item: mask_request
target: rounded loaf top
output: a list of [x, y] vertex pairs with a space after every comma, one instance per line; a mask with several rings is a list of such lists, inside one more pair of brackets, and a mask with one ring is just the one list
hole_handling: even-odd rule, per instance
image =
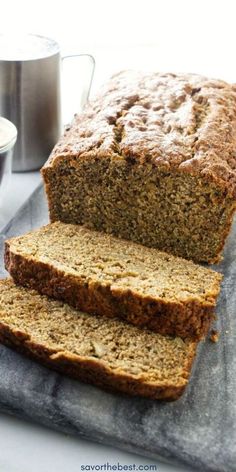
[[134, 163], [144, 164], [148, 162], [164, 170], [190, 173], [215, 182], [221, 186], [226, 187], [231, 194], [236, 195], [236, 87], [220, 80], [206, 78], [197, 74], [145, 73], [133, 71], [124, 71], [113, 76], [96, 97], [90, 102], [82, 113], [76, 116], [73, 122], [55, 147], [46, 166], [56, 165], [61, 158], [86, 159], [96, 156], [126, 159]]

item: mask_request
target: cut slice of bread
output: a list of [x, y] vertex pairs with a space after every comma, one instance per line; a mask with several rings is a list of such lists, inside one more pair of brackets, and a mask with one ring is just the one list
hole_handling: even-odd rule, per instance
[[112, 391], [122, 392], [132, 395], [139, 395], [157, 399], [175, 400], [183, 393], [188, 381], [197, 343], [191, 340], [183, 340], [178, 337], [173, 338], [163, 336], [147, 330], [138, 328], [116, 318], [97, 317], [78, 311], [59, 301], [52, 300], [32, 290], [17, 286], [10, 280], [0, 280], [0, 341], [56, 370], [78, 379]]
[[81, 226], [65, 224], [57, 222], [20, 237], [9, 240], [6, 244], [5, 260], [6, 268], [17, 283], [37, 290], [41, 293], [62, 300], [75, 307], [92, 314], [98, 314], [110, 317], [117, 316], [139, 326], [144, 326], [161, 334], [175, 335], [184, 337], [202, 338], [207, 332], [214, 315], [215, 302], [220, 288], [221, 274], [174, 256], [99, 232], [93, 231]]

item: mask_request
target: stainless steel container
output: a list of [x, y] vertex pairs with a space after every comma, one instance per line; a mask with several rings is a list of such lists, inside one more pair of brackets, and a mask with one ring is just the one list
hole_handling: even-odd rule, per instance
[[15, 126], [8, 120], [0, 116], [0, 203], [8, 184], [11, 171], [12, 154], [14, 145], [16, 141], [17, 135], [17, 130]]
[[[13, 171], [26, 171], [38, 169], [43, 165], [62, 131], [61, 114], [61, 58], [59, 45], [54, 40], [36, 35], [13, 36], [0, 35], [0, 113], [14, 123], [18, 130], [18, 138], [13, 157]], [[86, 91], [87, 98], [90, 90], [94, 66], [94, 60], [92, 56], [88, 55], [91, 61], [92, 68], [91, 79]]]

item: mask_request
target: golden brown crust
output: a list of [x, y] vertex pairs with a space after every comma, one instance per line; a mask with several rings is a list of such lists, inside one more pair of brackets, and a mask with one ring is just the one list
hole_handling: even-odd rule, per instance
[[[154, 296], [144, 296], [128, 286], [113, 288], [103, 280], [99, 283], [99, 274], [94, 282], [87, 277], [81, 279], [77, 274], [64, 272], [63, 267], [52, 261], [51, 263], [41, 260], [40, 255], [32, 256], [18, 253], [17, 242], [24, 245], [22, 237], [7, 241], [5, 245], [5, 264], [6, 268], [16, 283], [25, 286], [35, 289], [41, 293], [63, 301], [76, 308], [92, 314], [98, 314], [110, 317], [120, 317], [129, 322], [140, 327], [144, 326], [158, 333], [197, 339], [203, 338], [207, 333], [212, 322], [215, 318], [215, 306], [220, 287], [221, 274], [201, 268], [198, 270], [207, 270], [202, 276], [211, 275], [210, 286], [206, 286], [205, 298], [189, 293], [189, 297], [185, 300], [178, 299], [178, 293], [176, 300]], [[47, 226], [38, 231], [51, 232], [55, 227], [55, 238], [57, 228], [62, 234], [63, 228], [70, 229], [71, 239], [74, 229], [73, 225], [64, 225], [60, 223]], [[29, 245], [33, 244], [33, 240], [24, 243]], [[38, 232], [28, 233], [33, 236]], [[138, 250], [141, 251], [141, 246], [137, 246]], [[129, 243], [135, 248], [135, 243]], [[185, 265], [191, 263], [184, 261]]]
[[83, 382], [88, 383], [112, 392], [119, 392], [134, 396], [139, 396], [148, 397], [152, 399], [167, 400], [176, 400], [182, 395], [188, 382], [190, 371], [195, 354], [196, 349], [192, 349], [192, 352], [190, 353], [188, 365], [185, 372], [186, 378], [186, 382], [181, 385], [168, 385], [158, 386], [153, 383], [143, 383], [138, 380], [131, 378], [127, 375], [110, 371], [97, 361], [83, 359], [78, 356], [74, 356], [69, 353], [60, 353], [52, 352], [45, 346], [37, 344], [30, 339], [25, 339], [24, 333], [16, 332], [0, 321], [0, 342], [9, 347], [13, 348], [18, 352], [38, 361], [45, 366]]
[[[58, 302], [48, 300], [35, 292], [16, 287], [10, 280], [5, 280], [0, 283], [1, 296], [0, 313], [0, 341], [5, 344], [51, 368], [59, 371], [79, 380], [116, 392], [149, 397], [155, 399], [175, 400], [182, 394], [188, 382], [192, 364], [196, 351], [197, 343], [190, 341], [183, 343], [185, 355], [177, 367], [177, 371], [173, 377], [166, 378], [164, 371], [162, 377], [153, 378], [147, 371], [138, 375], [124, 370], [120, 360], [120, 367], [112, 367], [102, 359], [76, 353], [72, 351], [63, 349], [61, 342], [49, 343], [47, 332], [51, 331], [50, 316], [55, 316], [58, 309]], [[70, 324], [66, 330], [67, 319], [71, 311], [65, 306], [59, 306], [65, 320], [64, 327], [66, 331], [65, 338], [70, 338]], [[136, 333], [137, 329], [133, 327], [125, 326], [123, 322], [118, 322], [120, 330], [127, 331], [126, 335], [128, 336]], [[177, 341], [173, 339], [168, 341], [170, 351], [173, 342], [173, 355], [177, 356], [174, 347]], [[32, 328], [32, 318], [35, 323]], [[80, 313], [73, 313], [78, 317]], [[159, 336], [152, 333], [152, 337]], [[136, 354], [134, 351], [134, 364]], [[42, 335], [44, 328], [46, 333]], [[159, 367], [153, 365], [154, 369]], [[15, 300], [11, 298], [15, 295]], [[48, 310], [52, 310], [53, 314]]]
[[76, 117], [71, 127], [66, 132], [54, 149], [42, 172], [45, 178], [48, 168], [56, 168], [60, 160], [68, 160], [76, 165], [77, 159], [89, 159], [94, 156], [101, 158], [109, 156], [115, 159], [135, 160], [143, 164], [150, 162], [157, 167], [196, 175], [213, 182], [235, 197], [236, 193], [236, 161], [235, 157], [236, 139], [236, 91], [234, 87], [222, 81], [189, 74], [183, 75], [154, 73], [149, 74], [127, 71], [114, 76], [98, 97], [89, 104], [83, 113]]

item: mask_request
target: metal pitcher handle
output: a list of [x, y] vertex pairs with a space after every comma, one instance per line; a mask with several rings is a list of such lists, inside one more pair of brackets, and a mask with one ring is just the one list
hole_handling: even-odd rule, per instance
[[88, 87], [86, 90], [86, 98], [85, 98], [83, 106], [86, 104], [89, 98], [90, 93], [93, 79], [94, 75], [95, 65], [95, 61], [94, 57], [90, 54], [70, 54], [72, 55], [67, 55], [62, 57], [62, 62], [65, 60], [78, 57], [88, 57], [88, 58], [90, 61], [91, 65], [91, 69], [90, 80], [88, 86]]

